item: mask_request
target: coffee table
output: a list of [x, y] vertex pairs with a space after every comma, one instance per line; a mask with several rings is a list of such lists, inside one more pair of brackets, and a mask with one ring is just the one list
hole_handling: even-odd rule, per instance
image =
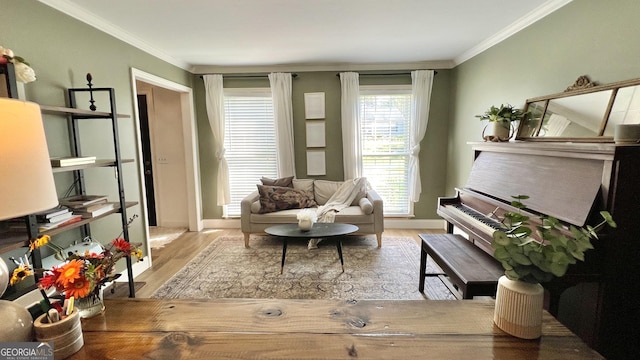
[[287, 224], [272, 226], [265, 229], [265, 233], [283, 238], [283, 250], [281, 264], [281, 274], [282, 274], [285, 261], [288, 239], [300, 239], [327, 238], [336, 237], [336, 245], [343, 272], [344, 272], [344, 264], [342, 252], [342, 246], [340, 236], [342, 236], [358, 231], [358, 227], [354, 225], [341, 223], [315, 223], [311, 229], [307, 231], [303, 231], [299, 229], [298, 224]]

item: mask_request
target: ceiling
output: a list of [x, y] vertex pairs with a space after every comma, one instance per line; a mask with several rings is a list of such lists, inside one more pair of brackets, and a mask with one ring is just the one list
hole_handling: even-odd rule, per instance
[[570, 2], [572, 0], [109, 0], [38, 0], [91, 25], [168, 62], [196, 73], [229, 69], [257, 69], [261, 67], [312, 67], [343, 68], [355, 65], [381, 69], [409, 65], [436, 68], [450, 68], [467, 60]]

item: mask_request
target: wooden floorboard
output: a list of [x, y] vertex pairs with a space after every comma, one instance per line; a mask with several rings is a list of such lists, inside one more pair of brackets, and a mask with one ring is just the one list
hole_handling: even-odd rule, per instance
[[[200, 232], [187, 232], [185, 233], [162, 248], [152, 250], [152, 267], [144, 272], [136, 278], [136, 282], [144, 282], [145, 284], [140, 290], [136, 292], [136, 297], [141, 298], [148, 298], [163, 284], [215, 239], [220, 236], [238, 236], [238, 246], [244, 246], [241, 229], [206, 229]], [[383, 247], [384, 245], [384, 236], [409, 237], [415, 240], [418, 245], [420, 245], [419, 233], [442, 233], [443, 231], [431, 229], [387, 229], [383, 234]]]

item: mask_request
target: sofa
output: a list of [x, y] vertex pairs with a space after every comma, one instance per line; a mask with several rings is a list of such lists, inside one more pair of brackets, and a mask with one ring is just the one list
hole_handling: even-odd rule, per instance
[[[241, 202], [241, 230], [244, 235], [245, 247], [249, 247], [250, 234], [264, 234], [264, 229], [277, 224], [298, 223], [297, 214], [301, 209], [308, 208], [316, 209], [326, 203], [342, 184], [342, 181], [335, 181], [308, 179], [293, 179], [293, 177], [275, 179], [261, 178], [262, 184], [257, 184], [258, 189], [245, 197]], [[382, 235], [384, 227], [383, 201], [373, 188], [367, 187], [360, 190], [351, 204], [347, 207], [336, 213], [334, 222], [352, 224], [358, 226], [359, 230], [351, 235], [359, 235], [376, 234], [378, 247], [382, 246]]]

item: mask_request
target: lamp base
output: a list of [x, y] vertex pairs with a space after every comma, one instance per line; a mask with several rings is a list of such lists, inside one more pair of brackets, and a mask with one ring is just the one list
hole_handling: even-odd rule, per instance
[[2, 319], [2, 326], [0, 326], [0, 342], [29, 342], [33, 341], [33, 320], [31, 315], [27, 309], [11, 301], [4, 300], [0, 300], [0, 319]]

